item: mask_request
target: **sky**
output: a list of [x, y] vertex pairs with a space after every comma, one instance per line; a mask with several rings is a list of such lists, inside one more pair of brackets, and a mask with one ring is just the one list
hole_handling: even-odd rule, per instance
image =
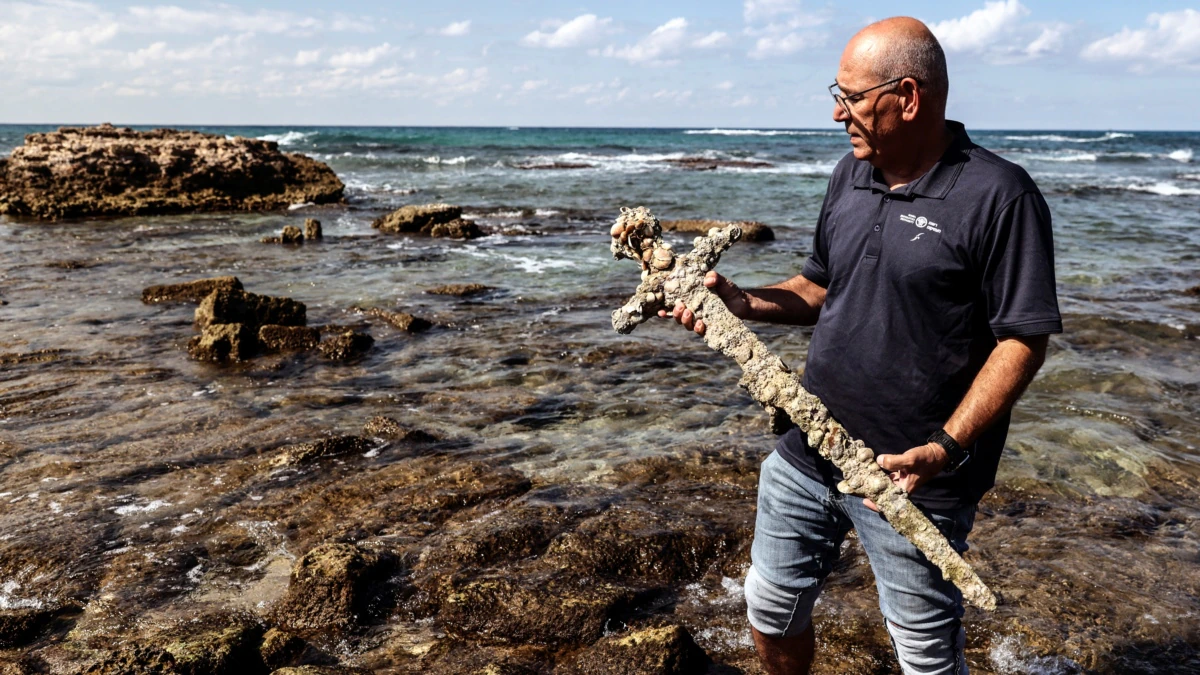
[[928, 22], [947, 53], [951, 82], [948, 116], [978, 129], [1199, 130], [1200, 122], [1200, 1], [1090, 2], [1079, 0], [1017, 0], [820, 3], [812, 0], [694, 0], [555, 2], [540, 0], [468, 0], [316, 3], [302, 0], [231, 3], [191, 2], [0, 1], [0, 123], [94, 123], [139, 124], [572, 126], [818, 128], [831, 126], [832, 101], [827, 92], [845, 41], [869, 22], [900, 12]]

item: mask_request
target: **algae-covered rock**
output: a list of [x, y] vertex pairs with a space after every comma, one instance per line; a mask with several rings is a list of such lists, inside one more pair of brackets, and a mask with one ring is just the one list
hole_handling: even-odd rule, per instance
[[366, 353], [374, 345], [374, 339], [368, 334], [351, 331], [347, 331], [327, 338], [320, 343], [318, 348], [322, 356], [329, 360], [342, 361], [353, 359]]
[[312, 241], [321, 240], [323, 236], [322, 226], [319, 220], [309, 218], [304, 221], [304, 228], [303, 237], [307, 240]]
[[713, 228], [723, 228], [735, 223], [742, 231], [741, 241], [754, 242], [771, 241], [775, 239], [774, 231], [765, 224], [755, 221], [725, 221], [705, 219], [684, 219], [682, 220], [666, 220], [660, 221], [660, 226], [666, 231], [706, 234]]
[[157, 646], [152, 646], [133, 644], [103, 657], [83, 670], [84, 675], [183, 675], [183, 671], [177, 669], [173, 655]]
[[301, 465], [310, 463], [326, 457], [350, 453], [363, 453], [369, 451], [372, 447], [371, 441], [363, 437], [351, 435], [342, 435], [284, 447], [272, 462], [275, 466], [292, 465]]
[[445, 223], [438, 223], [422, 228], [422, 232], [432, 237], [439, 238], [471, 239], [483, 236], [483, 232], [474, 221], [459, 218]]
[[445, 295], [457, 297], [467, 297], [485, 293], [495, 288], [479, 283], [468, 283], [466, 284], [452, 284], [444, 285], [432, 288], [425, 291], [426, 293], [436, 295]]
[[583, 578], [567, 570], [536, 568], [523, 574], [513, 570], [481, 576], [462, 583], [451, 578], [449, 590], [442, 598], [438, 617], [449, 634], [464, 638], [471, 636], [508, 643], [529, 643], [553, 646], [568, 646], [595, 642], [612, 621], [620, 622], [631, 611], [639, 597], [639, 592], [628, 587], [600, 580]]
[[70, 218], [103, 215], [129, 215], [231, 210], [238, 211], [282, 209], [296, 203], [334, 203], [343, 201], [344, 185], [327, 165], [300, 154], [282, 153], [275, 142], [167, 129], [139, 131], [107, 125], [81, 128], [64, 127], [56, 131], [26, 135], [25, 143], [0, 162], [0, 213], [12, 216], [29, 216], [45, 219]]
[[214, 323], [237, 323], [244, 324], [256, 330], [259, 326], [271, 324], [293, 326], [302, 326], [306, 324], [306, 306], [302, 303], [289, 298], [260, 295], [237, 289], [221, 288], [212, 292], [202, 300], [195, 314], [195, 322], [202, 328]]
[[209, 630], [172, 641], [166, 644], [165, 649], [174, 659], [174, 669], [184, 675], [255, 675], [270, 672], [259, 654], [259, 643], [263, 634], [262, 627], [249, 620], [234, 618], [214, 621], [218, 624]]
[[385, 581], [394, 564], [391, 558], [350, 544], [332, 543], [317, 546], [300, 557], [293, 566], [287, 591], [273, 613], [281, 628], [302, 634], [326, 631], [343, 631], [351, 629], [369, 617], [372, 613], [373, 591]]
[[258, 332], [258, 341], [263, 351], [270, 352], [307, 351], [316, 348], [320, 342], [320, 333], [319, 329], [302, 326], [285, 326], [269, 324], [260, 326]]
[[299, 636], [278, 628], [270, 628], [264, 635], [259, 649], [262, 661], [272, 670], [295, 665], [304, 653], [308, 647], [307, 642]]
[[372, 227], [388, 233], [413, 233], [420, 232], [425, 228], [459, 219], [462, 213], [462, 207], [445, 204], [428, 204], [426, 205], [408, 205], [379, 218], [372, 222]]
[[167, 302], [190, 302], [199, 303], [214, 291], [219, 289], [234, 290], [244, 290], [241, 282], [234, 276], [223, 276], [175, 284], [156, 285], [145, 288], [142, 293], [142, 302], [149, 304]]
[[272, 675], [371, 675], [372, 671], [363, 668], [346, 666], [304, 665], [300, 666], [281, 668], [272, 672]]
[[56, 618], [66, 610], [60, 607], [48, 608], [35, 608], [25, 607], [12, 609], [0, 609], [0, 649], [6, 649], [24, 646], [36, 640], [42, 633], [46, 631]]
[[379, 308], [368, 308], [354, 307], [353, 310], [374, 318], [380, 319], [397, 329], [407, 332], [420, 332], [430, 329], [433, 324], [429, 321], [404, 312], [392, 311]]
[[710, 661], [708, 657], [684, 627], [677, 625], [646, 628], [603, 638], [575, 655], [555, 669], [556, 675], [687, 675], [706, 672]]
[[368, 420], [363, 429], [364, 434], [371, 437], [411, 443], [426, 443], [436, 441], [437, 437], [425, 431], [406, 426], [389, 417], [383, 416], [376, 416]]
[[188, 344], [189, 355], [197, 360], [221, 363], [228, 361], [245, 361], [257, 354], [257, 337], [250, 327], [241, 323], [214, 323], [205, 326], [201, 335], [193, 337]]

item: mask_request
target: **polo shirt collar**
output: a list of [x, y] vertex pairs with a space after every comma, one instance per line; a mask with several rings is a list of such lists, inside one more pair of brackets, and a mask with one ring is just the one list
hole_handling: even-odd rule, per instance
[[[906, 196], [918, 196], [937, 199], [944, 199], [954, 185], [964, 165], [970, 150], [974, 146], [967, 133], [963, 124], [955, 121], [947, 120], [946, 125], [953, 135], [953, 140], [939, 161], [925, 175], [899, 189], [897, 192]], [[869, 189], [875, 187], [886, 193], [893, 191], [883, 181], [877, 170], [865, 161], [858, 161], [854, 177], [854, 189]]]

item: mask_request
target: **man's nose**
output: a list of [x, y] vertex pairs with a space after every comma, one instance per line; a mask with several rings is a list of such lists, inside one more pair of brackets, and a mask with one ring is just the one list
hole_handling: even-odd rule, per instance
[[850, 118], [849, 114], [841, 103], [835, 101], [833, 112], [833, 120], [836, 122], [843, 123], [849, 120]]

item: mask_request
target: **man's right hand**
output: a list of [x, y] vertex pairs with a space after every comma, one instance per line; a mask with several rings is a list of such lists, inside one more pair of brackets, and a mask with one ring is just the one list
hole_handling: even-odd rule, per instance
[[[750, 309], [749, 299], [745, 292], [734, 283], [714, 271], [709, 271], [703, 281], [704, 285], [720, 297], [730, 311], [736, 316], [744, 319], [748, 316]], [[669, 316], [686, 328], [695, 332], [700, 335], [705, 335], [705, 325], [702, 319], [695, 316], [691, 310], [685, 307], [682, 303], [678, 303], [670, 313], [665, 310], [660, 310], [658, 316], [665, 318]]]

